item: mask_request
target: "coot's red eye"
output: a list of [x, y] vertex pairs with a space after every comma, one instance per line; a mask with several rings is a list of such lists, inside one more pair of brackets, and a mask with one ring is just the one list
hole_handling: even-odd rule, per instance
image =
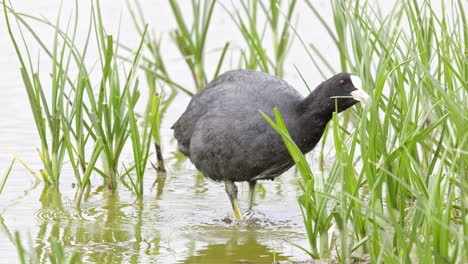
[[341, 87], [342, 85], [343, 87], [346, 83], [346, 81], [342, 80], [340, 80]]

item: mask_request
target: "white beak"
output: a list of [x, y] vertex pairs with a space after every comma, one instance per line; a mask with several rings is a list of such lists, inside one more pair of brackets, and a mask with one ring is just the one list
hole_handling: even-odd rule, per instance
[[363, 90], [362, 89], [362, 83], [359, 77], [354, 75], [351, 75], [350, 77], [352, 82], [354, 86], [357, 90], [351, 92], [351, 94], [355, 100], [359, 101], [365, 104], [369, 97], [367, 93]]

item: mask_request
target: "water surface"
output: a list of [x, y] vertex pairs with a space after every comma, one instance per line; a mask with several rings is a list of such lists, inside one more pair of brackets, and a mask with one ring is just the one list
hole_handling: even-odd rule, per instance
[[[113, 263], [266, 263], [282, 260], [303, 260], [309, 257], [290, 242], [308, 248], [308, 242], [296, 198], [300, 193], [298, 182], [299, 176], [291, 170], [275, 180], [263, 182], [257, 186], [254, 210], [247, 214], [248, 184], [240, 185], [240, 205], [246, 221], [238, 223], [235, 219], [223, 184], [206, 180], [194, 167], [177, 152], [170, 127], [191, 99], [181, 93], [169, 109], [162, 123], [163, 150], [169, 171], [167, 175], [158, 175], [150, 166], [145, 176], [145, 195], [141, 198], [136, 197], [121, 183], [116, 193], [110, 195], [101, 178], [95, 174], [91, 179], [92, 184], [79, 207], [75, 202], [74, 175], [67, 163], [64, 167], [58, 188], [49, 188], [35, 178], [17, 162], [0, 197], [0, 263], [14, 263], [19, 260], [13, 241], [14, 232], [19, 231], [25, 248], [33, 248], [42, 262], [47, 261], [47, 253], [50, 249], [49, 237], [54, 236], [63, 242], [68, 253], [76, 249], [84, 262]], [[40, 144], [24, 87], [19, 74], [19, 64], [10, 41], [3, 29], [0, 40], [0, 141], [7, 145], [36, 172], [42, 168], [36, 149]], [[179, 83], [192, 87], [191, 76], [177, 50], [171, 44], [167, 33], [176, 27], [166, 1], [141, 1], [151, 26], [164, 37], [163, 48], [168, 56], [166, 64], [172, 76], [176, 76]], [[117, 4], [113, 1], [101, 1], [104, 23], [110, 34], [118, 35], [120, 14], [122, 18], [120, 40], [128, 46], [135, 46], [139, 41], [123, 2]], [[213, 19], [213, 25], [208, 36], [208, 50], [215, 50], [231, 40], [234, 51], [239, 49], [243, 42], [227, 14], [218, 6]], [[296, 43], [285, 66], [286, 79], [305, 95], [307, 89], [293, 69], [293, 64], [297, 65], [312, 86], [323, 80], [307, 58], [302, 47]], [[331, 42], [317, 36], [325, 36], [325, 30], [313, 27], [319, 23], [308, 11], [299, 16], [298, 29], [305, 42], [313, 42], [324, 51], [331, 48]], [[16, 10], [55, 19], [59, 4], [55, 0], [39, 1], [14, 0]], [[41, 69], [40, 76], [46, 87], [49, 82], [50, 64], [42, 51], [40, 61]], [[13, 157], [2, 145], [0, 151], [0, 176], [4, 173]], [[52, 47], [53, 31], [45, 27], [33, 23], [48, 46]], [[82, 1], [80, 12], [83, 17], [79, 30], [87, 30], [89, 6]], [[218, 54], [209, 53], [206, 62], [208, 71], [214, 71]], [[122, 157], [123, 163], [130, 164], [132, 160], [131, 152], [127, 151]], [[68, 14], [74, 4], [64, 0], [64, 14]], [[39, 49], [32, 39], [29, 43], [36, 59]], [[325, 12], [331, 11], [325, 1], [320, 1], [319, 7]], [[228, 59], [224, 70], [235, 67], [236, 62]], [[141, 82], [143, 99], [146, 95], [145, 84]], [[300, 0], [297, 10], [307, 10]], [[0, 28], [5, 29], [5, 21], [1, 15]], [[329, 57], [338, 57], [335, 51]]]

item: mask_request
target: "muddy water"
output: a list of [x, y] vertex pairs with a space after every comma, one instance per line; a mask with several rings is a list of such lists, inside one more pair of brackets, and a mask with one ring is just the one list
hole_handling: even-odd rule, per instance
[[[303, 260], [309, 257], [290, 242], [308, 248], [308, 243], [296, 199], [300, 192], [297, 175], [291, 170], [275, 180], [261, 183], [257, 188], [254, 210], [246, 214], [248, 188], [246, 184], [240, 185], [240, 202], [245, 220], [241, 224], [235, 221], [223, 184], [209, 181], [203, 178], [192, 165], [177, 152], [170, 127], [187, 105], [189, 98], [180, 94], [169, 109], [162, 123], [162, 140], [169, 173], [165, 176], [158, 175], [150, 166], [145, 176], [145, 195], [139, 199], [121, 184], [117, 193], [109, 195], [101, 178], [95, 175], [91, 178], [92, 186], [79, 207], [75, 203], [74, 176], [67, 163], [63, 168], [59, 188], [48, 188], [41, 182], [37, 180], [17, 161], [0, 198], [0, 263], [16, 263], [18, 259], [13, 236], [19, 230], [25, 248], [33, 249], [42, 262], [47, 261], [47, 253], [50, 249], [49, 237], [54, 236], [64, 243], [67, 253], [77, 250], [83, 262], [114, 263], [266, 263], [282, 260]], [[40, 144], [24, 88], [19, 73], [19, 64], [5, 29], [5, 22], [2, 15], [0, 22], [0, 139], [0, 175], [2, 176], [14, 156], [2, 145], [7, 145], [32, 169], [37, 172], [42, 166], [36, 150]], [[163, 48], [168, 55], [166, 65], [173, 78], [187, 87], [192, 87], [191, 76], [175, 48], [171, 45], [168, 34], [175, 24], [166, 1], [141, 1], [150, 25], [163, 36]], [[111, 34], [117, 35], [119, 17], [122, 13], [120, 40], [129, 46], [136, 46], [138, 39], [124, 4], [113, 1], [101, 1], [104, 23]], [[216, 8], [207, 42], [210, 50], [222, 47], [226, 41], [232, 41], [233, 53], [243, 45], [237, 30], [221, 7]], [[322, 80], [300, 45], [295, 45], [285, 66], [286, 79], [305, 95], [306, 89], [292, 65], [297, 65], [312, 86]], [[321, 29], [310, 30], [318, 23], [299, 0], [300, 17], [297, 24], [302, 38], [307, 42], [314, 41], [321, 50], [332, 50], [331, 42], [318, 37], [327, 34]], [[60, 1], [53, 0], [43, 1], [14, 0], [16, 10], [55, 19]], [[40, 59], [42, 80], [47, 85], [49, 72], [48, 61], [42, 51]], [[52, 48], [53, 31], [33, 23], [48, 45]], [[87, 30], [88, 5], [80, 3], [80, 13], [83, 18], [79, 30]], [[211, 73], [216, 66], [217, 53], [210, 53], [207, 58], [207, 69]], [[74, 3], [64, 1], [63, 13], [68, 15]], [[131, 152], [127, 151], [122, 158], [123, 163], [130, 164], [132, 160]], [[319, 1], [322, 12], [330, 12], [325, 1]], [[233, 68], [238, 62], [227, 60], [226, 69]], [[35, 55], [39, 49], [31, 39], [31, 50]], [[142, 81], [142, 98], [146, 92]], [[338, 55], [334, 52], [328, 56], [333, 58]], [[185, 0], [180, 3], [191, 3]]]

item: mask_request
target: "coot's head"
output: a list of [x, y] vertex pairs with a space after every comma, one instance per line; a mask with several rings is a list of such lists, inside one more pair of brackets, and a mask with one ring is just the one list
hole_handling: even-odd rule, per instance
[[340, 73], [325, 81], [320, 85], [319, 90], [320, 95], [323, 99], [328, 101], [327, 105], [335, 108], [335, 101], [338, 108], [338, 112], [343, 111], [350, 107], [359, 102], [365, 103], [368, 98], [368, 94], [362, 89], [362, 85], [361, 81], [359, 77], [348, 73]]

